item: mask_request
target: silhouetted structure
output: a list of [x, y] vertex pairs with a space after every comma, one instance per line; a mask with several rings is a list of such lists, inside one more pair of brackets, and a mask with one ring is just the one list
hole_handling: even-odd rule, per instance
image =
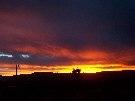
[[81, 69], [73, 69], [73, 71], [72, 72], [75, 79], [75, 80], [79, 81], [80, 79], [80, 75]]
[[19, 67], [19, 65], [16, 65], [16, 87], [17, 85], [17, 70]]

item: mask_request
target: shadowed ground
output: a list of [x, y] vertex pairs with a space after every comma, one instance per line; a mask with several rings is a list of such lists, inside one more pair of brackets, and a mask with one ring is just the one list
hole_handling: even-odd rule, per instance
[[[18, 80], [18, 86], [16, 87], [10, 85], [15, 85], [15, 81], [14, 80], [2, 82], [0, 84], [0, 101], [68, 101], [114, 101], [134, 101], [135, 99], [135, 77], [128, 76], [126, 77], [122, 77], [104, 78], [86, 79], [81, 79], [80, 81], [76, 81], [72, 79], [60, 79], [46, 80], [43, 78], [25, 78], [27, 77]], [[85, 74], [85, 78], [87, 74]]]

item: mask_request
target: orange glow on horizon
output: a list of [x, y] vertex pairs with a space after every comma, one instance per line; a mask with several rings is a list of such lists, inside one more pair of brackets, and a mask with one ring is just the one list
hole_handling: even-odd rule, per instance
[[[63, 66], [47, 66], [49, 67], [45, 66], [37, 66], [25, 65], [21, 64], [20, 67], [19, 69], [18, 67], [18, 75], [23, 74], [30, 74], [36, 72], [46, 72], [61, 73], [71, 73], [74, 67], [75, 69], [77, 68], [81, 69], [81, 73], [95, 73], [105, 71], [115, 71], [130, 70], [135, 70], [135, 68], [134, 68], [135, 66], [126, 66], [121, 64], [97, 64], [93, 65], [95, 64], [91, 65], [79, 65]], [[11, 76], [15, 75], [15, 65], [5, 64], [1, 65], [3, 66], [3, 69], [0, 69], [0, 75], [5, 76]]]

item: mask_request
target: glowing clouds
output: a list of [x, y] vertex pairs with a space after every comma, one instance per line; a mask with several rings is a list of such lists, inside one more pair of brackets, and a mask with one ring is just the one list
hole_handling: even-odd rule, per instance
[[[3, 0], [0, 1], [0, 5], [2, 9], [0, 9], [0, 53], [0, 64], [11, 64], [33, 65], [31, 69], [35, 69], [34, 66], [42, 66], [43, 63], [45, 66], [56, 67], [54, 70], [58, 68], [58, 72], [70, 71], [64, 69], [62, 70], [56, 66], [69, 66], [66, 69], [71, 66], [82, 65], [86, 66], [88, 69], [84, 69], [84, 71], [88, 70], [89, 72], [87, 65], [93, 65], [97, 66], [97, 64], [103, 65], [110, 64], [116, 64], [127, 65], [127, 67], [135, 65], [135, 27], [134, 29], [135, 23], [134, 19], [135, 15], [133, 8], [135, 10], [134, 1], [130, 2], [126, 1], [121, 2], [112, 0], [106, 2], [98, 0], [96, 1], [91, 1], [89, 0], [85, 1], [81, 0], [77, 1], [66, 1], [60, 0], [56, 2], [53, 0], [38, 1], [38, 2], [30, 0], [29, 1], [17, 0], [10, 2]], [[119, 66], [114, 66], [116, 69]], [[113, 66], [108, 66], [112, 68]]]
[[0, 57], [5, 57], [12, 58], [14, 56], [7, 54], [2, 54], [4, 53], [0, 54]]
[[29, 58], [31, 56], [22, 54], [21, 56], [24, 58]]

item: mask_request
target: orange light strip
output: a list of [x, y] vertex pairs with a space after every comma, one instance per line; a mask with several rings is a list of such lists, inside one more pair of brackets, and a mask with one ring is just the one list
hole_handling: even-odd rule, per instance
[[[94, 64], [96, 65], [92, 64], [94, 65], [79, 65], [63, 66], [48, 66], [50, 67], [44, 66], [38, 66], [24, 65], [20, 65], [20, 68], [18, 68], [18, 75], [23, 74], [30, 74], [34, 72], [46, 72], [61, 73], [71, 73], [74, 67], [75, 69], [77, 68], [81, 69], [81, 73], [93, 73], [105, 71], [115, 71], [130, 70], [135, 70], [135, 66], [127, 66], [120, 64]], [[2, 69], [0, 69], [0, 75], [6, 76], [10, 76], [15, 75], [15, 65], [10, 65], [12, 66], [11, 69], [9, 64], [4, 64]]]

